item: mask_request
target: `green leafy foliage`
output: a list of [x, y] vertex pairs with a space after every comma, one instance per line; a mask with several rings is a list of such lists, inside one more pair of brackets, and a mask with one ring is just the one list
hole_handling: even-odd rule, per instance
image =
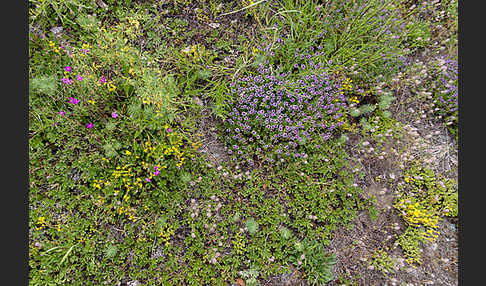
[[[164, 285], [227, 285], [243, 279], [246, 285], [261, 285], [273, 277], [286, 273], [300, 273], [306, 284], [323, 285], [333, 280], [336, 256], [323, 250], [341, 227], [350, 227], [357, 214], [363, 211], [374, 212], [373, 198], [365, 199], [357, 183], [366, 179], [364, 173], [354, 171], [361, 161], [350, 154], [349, 140], [360, 134], [381, 152], [401, 132], [400, 125], [390, 114], [397, 93], [388, 93], [389, 79], [403, 67], [398, 56], [426, 47], [437, 38], [451, 38], [447, 48], [453, 55], [458, 1], [442, 1], [433, 7], [425, 2], [416, 12], [434, 14], [448, 33], [436, 33], [432, 22], [418, 21], [403, 11], [403, 1], [392, 0], [354, 1], [200, 1], [30, 0], [29, 8], [29, 282], [35, 285], [116, 285], [134, 281]], [[330, 129], [309, 138], [302, 133], [293, 140], [300, 159], [266, 163], [229, 157], [216, 135], [223, 132], [218, 124], [232, 116], [231, 111], [245, 95], [231, 84], [236, 79], [259, 75], [262, 90], [246, 90], [261, 96], [280, 86], [277, 96], [293, 94], [283, 101], [295, 106], [304, 93], [319, 102], [324, 111], [318, 121]], [[454, 221], [458, 212], [456, 183], [418, 167], [403, 174], [409, 181], [400, 191], [404, 201], [395, 205], [409, 228], [397, 241], [409, 258], [419, 260], [420, 244], [430, 240], [424, 233], [441, 217]], [[423, 88], [430, 88], [440, 116], [455, 126], [455, 112], [438, 101], [454, 98], [454, 81], [442, 83], [445, 62], [439, 61]], [[386, 253], [379, 251], [372, 256], [372, 265], [386, 273], [392, 272], [393, 262]], [[298, 112], [293, 115], [287, 105], [288, 119], [310, 133], [311, 119]], [[337, 279], [348, 286], [362, 279], [345, 275]], [[376, 81], [384, 81], [385, 92], [374, 92]], [[267, 131], [265, 144], [274, 144], [274, 131]], [[275, 103], [267, 101], [258, 106], [267, 113]], [[313, 117], [316, 101], [302, 108]], [[256, 132], [269, 125], [251, 121]], [[281, 84], [269, 78], [281, 74]], [[434, 7], [446, 10], [443, 18]], [[259, 152], [264, 157], [272, 152]], [[247, 154], [255, 157], [254, 149]]]
[[255, 234], [258, 230], [259, 226], [257, 222], [252, 218], [249, 218], [245, 223], [246, 228], [247, 228], [250, 234]]
[[323, 249], [323, 245], [320, 243], [306, 238], [301, 242], [296, 242], [294, 246], [294, 252], [291, 260], [297, 268], [302, 268], [308, 281], [312, 285], [323, 285], [334, 279], [331, 269], [336, 262], [336, 257], [334, 253], [326, 254]]
[[56, 76], [55, 75], [52, 75], [48, 76], [42, 76], [37, 78], [33, 78], [29, 83], [29, 87], [30, 87], [32, 93], [37, 94], [42, 94], [46, 95], [53, 96], [58, 89], [58, 80]]
[[406, 39], [408, 46], [412, 48], [412, 49], [421, 48], [425, 47], [429, 42], [431, 38], [431, 34], [429, 26], [429, 23], [422, 21], [409, 21], [405, 27], [406, 31]]
[[417, 263], [422, 264], [419, 248], [419, 241], [424, 243], [437, 240], [439, 234], [438, 227], [439, 220], [443, 217], [457, 217], [458, 201], [458, 195], [455, 182], [453, 180], [440, 178], [432, 170], [415, 165], [406, 171], [404, 181], [408, 184], [399, 195], [394, 206], [401, 214], [408, 226], [405, 232], [396, 240], [403, 250], [407, 259], [410, 264]]

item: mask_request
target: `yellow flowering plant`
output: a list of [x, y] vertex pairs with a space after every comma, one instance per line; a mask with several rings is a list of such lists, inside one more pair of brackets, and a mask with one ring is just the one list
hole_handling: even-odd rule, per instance
[[457, 216], [457, 206], [458, 200], [456, 185], [453, 180], [440, 178], [431, 170], [414, 164], [404, 175], [404, 180], [407, 184], [406, 189], [399, 193], [399, 196], [394, 205], [408, 226], [406, 232], [401, 235], [398, 240], [398, 244], [402, 247], [409, 263], [421, 263], [419, 247], [419, 241], [426, 242], [432, 242], [437, 240], [440, 234], [439, 229], [439, 222], [442, 216], [454, 217]]
[[160, 138], [153, 139], [149, 137], [141, 142], [134, 142], [130, 148], [121, 150], [119, 157], [103, 158], [101, 163], [106, 167], [105, 171], [92, 181], [91, 185], [94, 197], [98, 198], [96, 203], [101, 204], [110, 202], [116, 206], [118, 215], [124, 216], [132, 221], [136, 218], [130, 208], [141, 199], [154, 203], [153, 198], [165, 197], [172, 190], [180, 188], [186, 183], [188, 174], [184, 169], [187, 159], [193, 156], [191, 151], [197, 144], [189, 142], [184, 136], [180, 129], [166, 125], [160, 134]]

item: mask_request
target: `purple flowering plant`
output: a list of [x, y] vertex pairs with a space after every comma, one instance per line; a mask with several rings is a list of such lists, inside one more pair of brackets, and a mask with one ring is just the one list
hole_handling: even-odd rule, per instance
[[440, 58], [434, 69], [435, 84], [434, 93], [437, 108], [438, 106], [437, 114], [441, 115], [445, 121], [448, 128], [451, 133], [457, 136], [458, 118], [458, 61], [450, 58]]
[[[117, 118], [120, 115], [110, 110], [113, 106], [111, 97], [118, 91], [115, 82], [118, 82], [118, 74], [106, 75], [106, 66], [110, 66], [110, 62], [105, 62], [105, 66], [96, 65], [101, 48], [88, 49], [88, 47], [92, 48], [92, 44], [87, 43], [82, 44], [83, 49], [73, 46], [62, 44], [63, 48], [57, 53], [60, 57], [58, 65], [60, 77], [58, 77], [60, 86], [62, 91], [60, 100], [67, 104], [60, 105], [67, 111], [76, 111], [70, 113], [69, 119], [79, 121], [80, 125], [90, 129], [92, 128], [90, 124], [92, 120], [107, 117]], [[49, 46], [57, 48], [55, 42], [50, 42]]]
[[322, 60], [321, 47], [312, 47], [307, 51], [297, 51], [296, 55], [299, 59], [291, 70], [284, 72], [281, 67], [272, 63], [274, 54], [268, 45], [257, 49], [266, 58], [259, 66], [255, 74], [240, 77], [230, 84], [230, 95], [233, 100], [228, 102], [227, 117], [224, 121], [224, 134], [231, 153], [237, 157], [251, 160], [255, 159], [271, 163], [308, 157], [308, 153], [316, 149], [337, 134], [341, 126], [345, 123], [348, 106], [348, 99], [343, 87], [343, 83], [336, 74], [327, 69]]

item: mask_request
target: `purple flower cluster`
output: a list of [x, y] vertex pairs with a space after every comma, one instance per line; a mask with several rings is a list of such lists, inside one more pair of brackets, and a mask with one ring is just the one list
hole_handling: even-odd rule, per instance
[[438, 115], [440, 115], [443, 119], [449, 131], [457, 137], [458, 121], [458, 79], [458, 65], [456, 60], [445, 58], [440, 58], [435, 75], [435, 96], [437, 109], [436, 110]]
[[458, 76], [458, 66], [457, 61], [450, 59], [444, 59], [445, 63], [443, 66], [446, 68], [441, 69], [438, 79], [439, 83], [438, 82], [439, 88], [438, 105], [442, 107], [444, 114], [452, 114], [457, 113], [458, 109], [458, 88], [457, 84]]
[[[326, 141], [331, 138], [338, 127], [344, 123], [343, 116], [347, 106], [347, 101], [342, 90], [340, 81], [326, 72], [323, 65], [320, 61], [320, 50], [308, 53], [301, 53], [297, 51], [296, 56], [299, 60], [294, 67], [294, 72], [277, 72], [268, 59], [260, 65], [255, 75], [242, 77], [230, 85], [231, 96], [236, 99], [228, 104], [229, 108], [228, 117], [225, 121], [226, 138], [230, 146], [230, 152], [241, 157], [251, 158], [255, 155], [259, 159], [271, 162], [280, 159], [307, 157], [307, 152], [311, 150], [310, 146], [317, 147], [319, 142]], [[267, 50], [267, 56], [271, 56], [271, 52]]]

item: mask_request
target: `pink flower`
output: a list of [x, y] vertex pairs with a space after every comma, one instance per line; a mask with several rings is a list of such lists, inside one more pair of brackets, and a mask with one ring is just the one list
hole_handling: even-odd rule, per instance
[[93, 124], [91, 122], [87, 124], [86, 127], [86, 128], [90, 129], [93, 128]]
[[69, 103], [73, 104], [77, 104], [81, 101], [75, 98], [71, 97], [70, 97]]
[[65, 71], [70, 72], [71, 71], [71, 67], [70, 66], [66, 66], [65, 69]]
[[76, 79], [79, 81], [83, 80], [83, 77], [81, 75], [77, 75]]
[[153, 172], [154, 176], [158, 176], [159, 173], [160, 175], [160, 171], [157, 170]]
[[151, 182], [151, 179], [150, 178], [146, 178], [145, 181], [147, 182]]
[[101, 83], [106, 83], [106, 78], [103, 76], [102, 76], [99, 81]]
[[112, 112], [111, 116], [113, 117], [111, 118], [117, 118], [118, 116], [119, 115], [115, 112]]
[[62, 78], [61, 81], [65, 84], [71, 84], [72, 82], [72, 80], [68, 78]]
[[59, 115], [61, 116], [65, 116], [65, 112], [63, 111], [59, 111]]

